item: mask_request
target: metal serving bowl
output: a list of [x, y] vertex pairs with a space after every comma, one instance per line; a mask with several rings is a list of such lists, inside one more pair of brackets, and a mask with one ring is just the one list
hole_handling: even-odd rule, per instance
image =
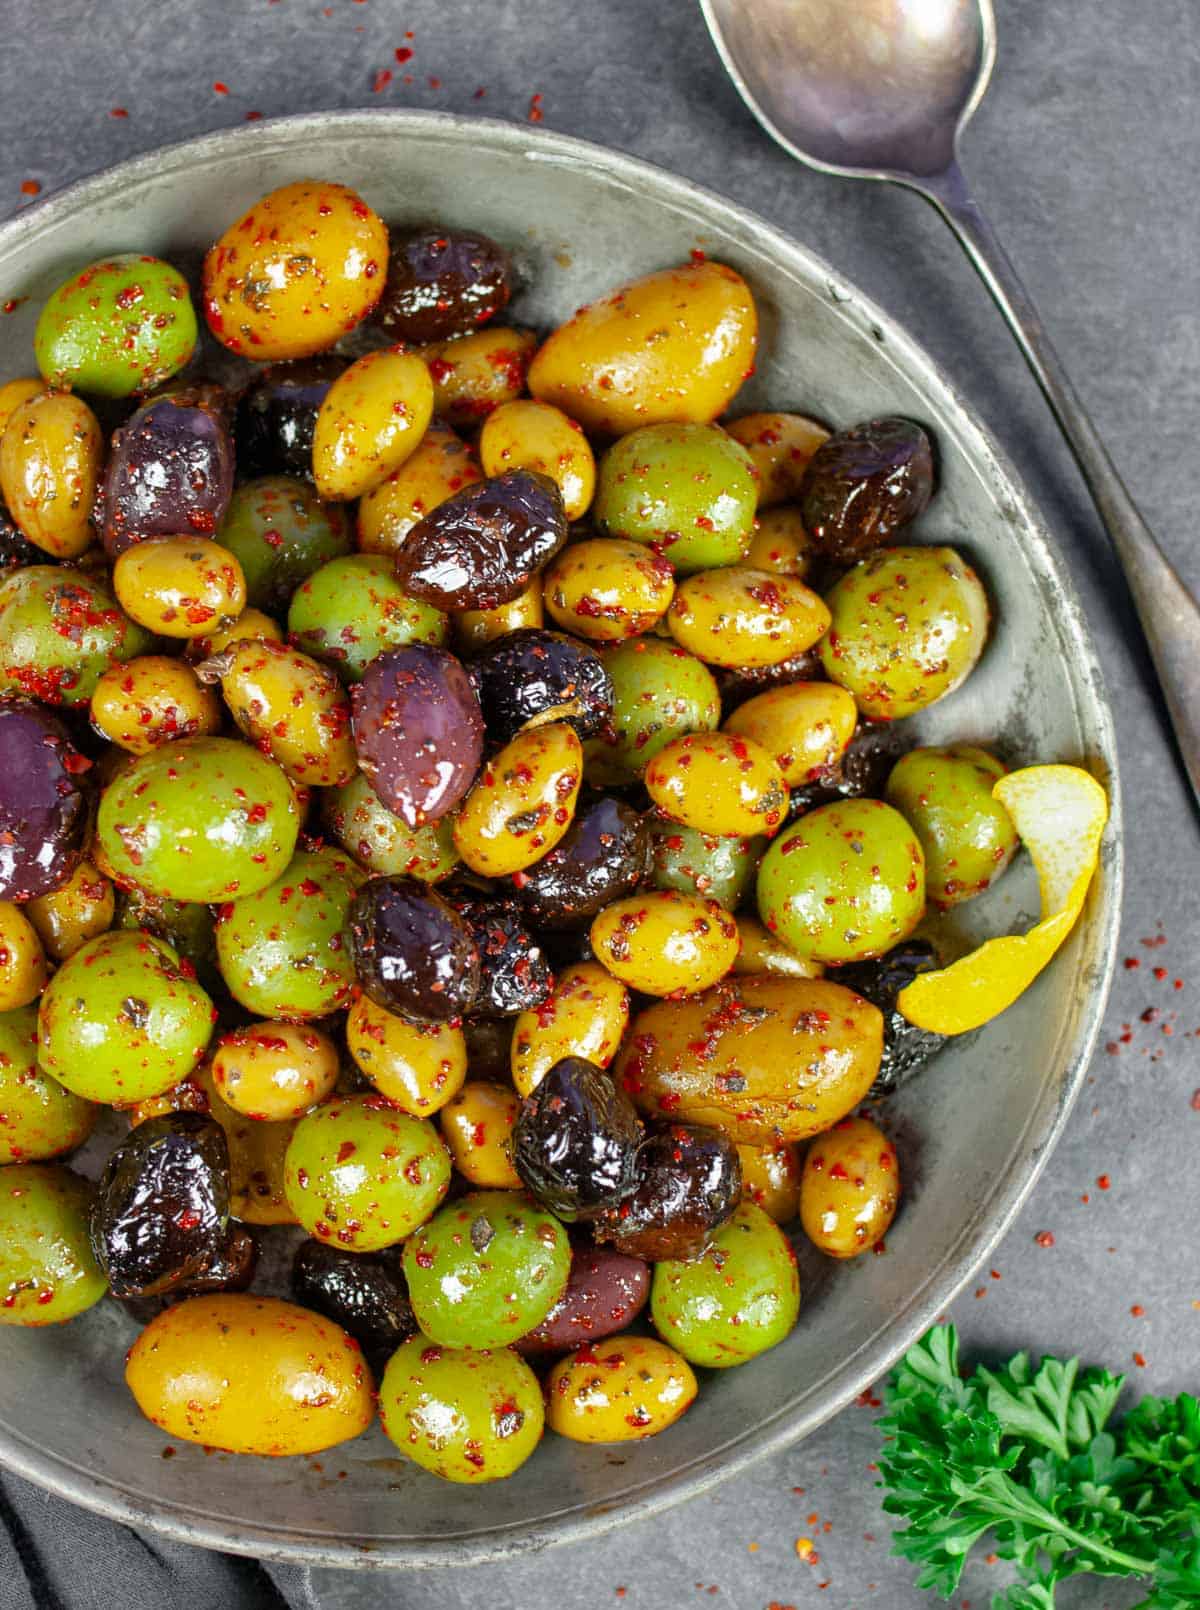
[[[1012, 763], [1061, 760], [1087, 764], [1110, 788], [1114, 809], [1101, 871], [1078, 929], [1037, 984], [1001, 1018], [950, 1048], [889, 1104], [908, 1191], [885, 1255], [836, 1268], [799, 1248], [804, 1296], [800, 1323], [788, 1341], [746, 1368], [706, 1375], [698, 1403], [674, 1429], [647, 1444], [589, 1448], [552, 1436], [513, 1480], [469, 1491], [445, 1485], [401, 1460], [378, 1429], [316, 1460], [236, 1458], [182, 1445], [165, 1461], [163, 1435], [140, 1417], [122, 1381], [123, 1358], [137, 1328], [118, 1303], [105, 1302], [71, 1325], [47, 1331], [0, 1330], [0, 1462], [29, 1479], [116, 1519], [200, 1544], [276, 1558], [346, 1566], [468, 1564], [553, 1542], [581, 1539], [694, 1494], [814, 1429], [877, 1378], [945, 1306], [1008, 1227], [1054, 1144], [1090, 1059], [1114, 960], [1122, 869], [1113, 729], [1099, 666], [1066, 568], [1012, 470], [928, 358], [892, 320], [811, 253], [731, 202], [619, 153], [529, 128], [435, 114], [385, 111], [311, 114], [201, 138], [128, 162], [44, 200], [0, 228], [0, 300], [28, 297], [3, 320], [2, 378], [30, 370], [32, 329], [43, 297], [75, 267], [118, 249], [191, 257], [264, 191], [302, 177], [331, 177], [357, 188], [387, 220], [430, 219], [483, 229], [511, 246], [528, 274], [515, 317], [546, 328], [621, 280], [686, 259], [694, 248], [735, 266], [752, 284], [761, 316], [761, 359], [737, 406], [796, 408], [840, 424], [891, 412], [929, 423], [940, 446], [940, 488], [917, 536], [962, 547], [985, 579], [994, 605], [993, 638], [975, 675], [920, 723], [922, 739], [996, 742]], [[1039, 909], [1032, 871], [1023, 863], [966, 912], [976, 934], [1029, 922]]]

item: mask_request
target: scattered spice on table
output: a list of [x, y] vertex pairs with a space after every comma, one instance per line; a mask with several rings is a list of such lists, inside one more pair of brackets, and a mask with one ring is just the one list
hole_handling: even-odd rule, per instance
[[1042, 1230], [1037, 1233], [1034, 1238], [1036, 1244], [1040, 1247], [1045, 1248], [1049, 1248], [1055, 1246], [1055, 1235], [1049, 1230]]
[[20, 190], [23, 195], [31, 197], [37, 196], [41, 191], [42, 187], [39, 181], [32, 179], [25, 179], [20, 186]]
[[538, 123], [542, 121], [544, 116], [542, 105], [543, 95], [539, 93], [533, 93], [527, 115], [529, 122]]

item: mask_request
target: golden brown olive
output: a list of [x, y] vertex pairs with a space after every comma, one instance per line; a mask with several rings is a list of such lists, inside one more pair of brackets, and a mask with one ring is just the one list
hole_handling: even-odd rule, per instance
[[23, 909], [38, 935], [48, 956], [56, 962], [64, 961], [89, 940], [108, 930], [115, 916], [115, 898], [112, 884], [90, 860], [84, 860], [77, 866], [68, 880], [55, 891], [27, 902]]
[[67, 392], [43, 391], [14, 406], [0, 441], [0, 493], [18, 527], [30, 542], [59, 559], [72, 559], [82, 554], [92, 541], [91, 518], [103, 456], [103, 438], [98, 419], [81, 399]]
[[146, 655], [111, 667], [101, 675], [89, 705], [92, 721], [97, 730], [111, 742], [132, 753], [141, 755], [172, 740], [211, 734], [220, 731], [222, 713], [220, 701], [214, 690], [201, 684], [191, 667], [184, 661], [163, 656]]
[[737, 837], [774, 834], [782, 823], [789, 798], [781, 771], [771, 754], [757, 743], [736, 733], [693, 733], [672, 740], [649, 762], [644, 779], [648, 794], [665, 817], [706, 834]]
[[281, 187], [260, 198], [212, 247], [204, 261], [202, 293], [205, 314], [211, 331], [229, 350], [260, 362], [307, 357], [330, 347], [369, 314], [384, 287], [388, 258], [387, 228], [356, 192], [340, 184], [304, 180]]
[[536, 398], [557, 405], [591, 431], [621, 436], [640, 426], [671, 421], [711, 422], [723, 411], [754, 364], [758, 318], [748, 285], [734, 270], [722, 264], [705, 262], [684, 265], [645, 276], [580, 310], [545, 341], [529, 369], [529, 389]]
[[608, 642], [633, 637], [653, 627], [665, 614], [675, 592], [674, 573], [670, 562], [641, 543], [619, 539], [599, 538], [568, 545], [549, 563], [544, 574], [544, 596], [547, 609], [556, 622], [570, 632], [593, 641]]
[[679, 587], [666, 617], [671, 633], [680, 645], [710, 664], [734, 668], [775, 665], [813, 646], [830, 626], [830, 611], [819, 597], [796, 578], [754, 570], [744, 566], [731, 566], [690, 576]]
[[880, 1011], [846, 988], [830, 981], [760, 975], [732, 977], [695, 999], [657, 1002], [636, 1016], [615, 1073], [642, 1112], [674, 1121], [715, 1126], [738, 1144], [768, 1145], [803, 1139], [835, 1124], [865, 1096], [880, 1067], [883, 1023]]
[[678, 1420], [694, 1400], [699, 1387], [689, 1363], [665, 1344], [654, 1339], [624, 1334], [581, 1347], [561, 1361], [551, 1373], [546, 1383], [547, 1421], [552, 1430], [572, 1440], [587, 1443], [610, 1443], [640, 1440], [660, 1433]]
[[350, 725], [350, 705], [336, 676], [309, 656], [283, 645], [264, 641], [239, 641], [210, 663], [220, 678], [222, 694], [240, 729], [251, 741], [264, 747], [291, 779], [305, 785], [333, 787], [347, 783], [356, 773], [357, 763]]
[[34, 927], [20, 908], [9, 902], [0, 902], [0, 1012], [7, 1012], [29, 1004], [40, 995], [48, 976], [46, 960], [41, 941]]
[[745, 557], [746, 566], [766, 572], [803, 578], [811, 568], [814, 552], [813, 543], [805, 529], [798, 509], [791, 505], [781, 505], [761, 512], [756, 518], [753, 535]]
[[825, 971], [823, 964], [795, 953], [776, 936], [771, 934], [758, 919], [747, 914], [738, 914], [736, 918], [741, 946], [732, 970], [735, 974], [748, 975], [771, 973], [793, 978], [821, 978]]
[[853, 697], [843, 688], [828, 682], [794, 682], [762, 692], [738, 707], [725, 721], [723, 730], [752, 740], [774, 757], [789, 788], [816, 781], [838, 762], [851, 741], [857, 721], [857, 710]]
[[849, 1259], [876, 1246], [888, 1230], [896, 1212], [900, 1188], [898, 1164], [894, 1147], [870, 1119], [846, 1118], [813, 1140], [806, 1155], [800, 1186], [800, 1218], [806, 1234], [821, 1251], [834, 1258]]
[[334, 380], [320, 407], [315, 424], [312, 453], [314, 479], [319, 497], [328, 501], [348, 501], [376, 489], [411, 456], [423, 438], [433, 412], [433, 387], [427, 366], [418, 358], [393, 349], [368, 352]]
[[597, 962], [583, 962], [563, 969], [550, 996], [537, 1007], [520, 1014], [515, 1021], [510, 1054], [513, 1083], [521, 1096], [528, 1096], [557, 1062], [572, 1056], [606, 1069], [616, 1055], [629, 1020], [629, 996], [625, 986]]
[[514, 1091], [489, 1081], [468, 1081], [442, 1110], [440, 1117], [441, 1133], [454, 1165], [467, 1181], [478, 1188], [522, 1190], [524, 1185], [513, 1165], [511, 1147], [512, 1131], [521, 1110], [521, 1101]]
[[278, 622], [264, 612], [249, 606], [234, 621], [220, 627], [210, 634], [190, 639], [184, 652], [189, 663], [198, 663], [239, 641], [255, 641], [284, 642], [285, 634]]
[[738, 937], [735, 919], [716, 902], [672, 890], [646, 890], [606, 907], [591, 924], [590, 937], [593, 950], [603, 965], [626, 985], [647, 995], [665, 996], [694, 993], [708, 989], [728, 972], [737, 954]]
[[777, 1224], [788, 1224], [798, 1213], [801, 1169], [794, 1147], [786, 1142], [774, 1146], [762, 1147], [741, 1145], [737, 1148], [741, 1164], [742, 1180], [742, 1199], [753, 1203], [767, 1213]]
[[492, 326], [458, 338], [414, 349], [428, 366], [434, 389], [434, 413], [458, 427], [475, 427], [494, 409], [519, 397], [525, 388], [526, 373], [538, 340], [531, 331]]
[[46, 381], [43, 377], [18, 377], [0, 385], [0, 437], [2, 437], [8, 423], [16, 409], [48, 389]]
[[328, 1036], [312, 1026], [278, 1021], [260, 1021], [228, 1033], [220, 1040], [212, 1062], [212, 1078], [218, 1092], [235, 1111], [257, 1120], [276, 1121], [297, 1118], [332, 1093], [340, 1072], [336, 1045]]
[[475, 454], [450, 426], [435, 418], [410, 456], [380, 484], [364, 495], [358, 509], [358, 547], [361, 552], [393, 555], [412, 528], [432, 510], [456, 492], [483, 479]]
[[269, 1297], [226, 1293], [192, 1298], [164, 1310], [140, 1334], [126, 1358], [126, 1381], [142, 1413], [170, 1437], [236, 1453], [276, 1456], [317, 1453], [360, 1434], [374, 1418], [373, 1381], [358, 1344], [334, 1323], [298, 1306]]
[[797, 497], [808, 464], [816, 450], [829, 438], [829, 431], [815, 420], [799, 414], [757, 412], [725, 423], [725, 430], [750, 453], [758, 476], [757, 506], [761, 510]]
[[467, 657], [477, 654], [490, 643], [525, 628], [541, 628], [544, 624], [543, 590], [541, 575], [534, 577], [527, 588], [513, 600], [489, 610], [471, 610], [456, 612], [451, 619], [456, 648]]
[[552, 405], [534, 400], [519, 399], [501, 404], [486, 418], [479, 440], [479, 451], [484, 473], [493, 477], [511, 469], [525, 468], [542, 472], [558, 484], [569, 521], [580, 520], [589, 508], [595, 488], [596, 470], [593, 451], [577, 422]]
[[496, 878], [520, 872], [550, 851], [565, 836], [573, 818], [582, 775], [582, 746], [572, 727], [559, 721], [523, 731], [487, 762], [454, 822], [454, 842], [464, 863], [473, 871]]
[[467, 1048], [462, 1028], [447, 1023], [418, 1025], [390, 1013], [363, 995], [352, 1006], [346, 1025], [347, 1049], [362, 1073], [386, 1099], [415, 1117], [427, 1117], [441, 1108], [461, 1089], [467, 1072]]
[[246, 584], [240, 563], [233, 553], [207, 538], [179, 536], [136, 543], [121, 554], [113, 569], [113, 587], [119, 602], [132, 619], [156, 634], [179, 640], [208, 634], [239, 617], [246, 605]]

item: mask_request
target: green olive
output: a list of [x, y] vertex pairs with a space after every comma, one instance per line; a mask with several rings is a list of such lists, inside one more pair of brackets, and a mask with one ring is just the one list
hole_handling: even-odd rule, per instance
[[339, 505], [322, 503], [313, 488], [302, 481], [283, 475], [270, 475], [246, 482], [234, 492], [216, 538], [240, 560], [250, 605], [269, 612], [282, 611], [297, 586], [326, 563], [351, 551], [353, 544], [350, 526], [344, 510]]
[[328, 664], [344, 682], [358, 682], [370, 661], [386, 650], [417, 642], [443, 646], [449, 638], [449, 618], [428, 604], [409, 598], [395, 578], [391, 558], [375, 554], [355, 554], [332, 560], [304, 581], [294, 592], [288, 614], [289, 639], [306, 653]]
[[760, 837], [714, 836], [690, 827], [668, 823], [652, 828], [652, 883], [658, 889], [673, 889], [715, 900], [729, 911], [736, 909], [752, 882], [766, 841]]
[[33, 565], [12, 571], [0, 580], [0, 690], [29, 695], [52, 705], [87, 705], [103, 672], [111, 665], [146, 653], [153, 644], [149, 635], [123, 612], [110, 590], [91, 576], [68, 566]]
[[34, 345], [39, 368], [50, 384], [114, 398], [152, 391], [180, 371], [190, 359], [197, 340], [197, 322], [186, 281], [176, 268], [158, 258], [127, 252], [92, 264], [59, 285], [45, 302], [36, 327]]
[[380, 802], [361, 771], [344, 787], [323, 791], [321, 805], [327, 830], [368, 873], [403, 874], [431, 884], [446, 878], [459, 864], [459, 855], [453, 839], [453, 816], [446, 816], [412, 830]]
[[668, 640], [647, 635], [624, 642], [604, 654], [604, 664], [614, 686], [614, 702], [608, 731], [601, 737], [588, 740], [585, 752], [587, 778], [598, 786], [615, 786], [640, 781], [650, 760], [674, 738], [689, 733], [715, 730], [720, 721], [720, 696], [713, 675], [699, 659]]
[[985, 750], [971, 745], [921, 749], [910, 751], [893, 768], [884, 791], [886, 800], [906, 818], [920, 841], [925, 855], [927, 892], [931, 902], [942, 908], [954, 906], [986, 890], [1009, 864], [1020, 842], [1008, 812], [991, 791], [1007, 768]]
[[91, 1189], [85, 1180], [57, 1164], [16, 1163], [0, 1169], [0, 1325], [41, 1326], [64, 1322], [87, 1310], [104, 1295], [108, 1284], [92, 1253], [87, 1224]]
[[34, 1004], [0, 1014], [0, 1165], [23, 1161], [39, 1161], [59, 1156], [81, 1144], [93, 1128], [99, 1110], [38, 1068], [38, 1010]]

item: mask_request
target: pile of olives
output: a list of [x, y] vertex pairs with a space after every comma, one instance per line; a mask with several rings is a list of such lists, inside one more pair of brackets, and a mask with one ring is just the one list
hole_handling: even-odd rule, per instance
[[[138, 1407], [171, 1437], [256, 1455], [314, 1452], [381, 1422], [403, 1456], [453, 1482], [491, 1481], [515, 1471], [549, 1428], [585, 1443], [641, 1439], [670, 1427], [697, 1395], [696, 1370], [738, 1366], [779, 1343], [796, 1323], [801, 1295], [789, 1224], [835, 1259], [881, 1248], [901, 1190], [894, 1147], [860, 1104], [891, 1089], [938, 1049], [896, 1012], [897, 991], [938, 959], [919, 924], [989, 886], [1018, 846], [991, 788], [1003, 765], [978, 747], [903, 748], [903, 719], [953, 692], [984, 652], [989, 601], [965, 557], [911, 537], [934, 489], [934, 447], [917, 422], [883, 417], [833, 430], [800, 413], [726, 414], [756, 357], [756, 305], [739, 273], [696, 256], [586, 306], [548, 336], [503, 321], [517, 285], [504, 247], [468, 231], [386, 226], [360, 196], [336, 183], [299, 182], [262, 197], [209, 251], [197, 295], [170, 263], [132, 253], [85, 266], [50, 295], [36, 328], [36, 373], [0, 390], [0, 1325], [70, 1321], [108, 1293], [142, 1324], [125, 1372]], [[286, 1238], [291, 1294], [264, 1291], [257, 1258], [267, 1237]]]

